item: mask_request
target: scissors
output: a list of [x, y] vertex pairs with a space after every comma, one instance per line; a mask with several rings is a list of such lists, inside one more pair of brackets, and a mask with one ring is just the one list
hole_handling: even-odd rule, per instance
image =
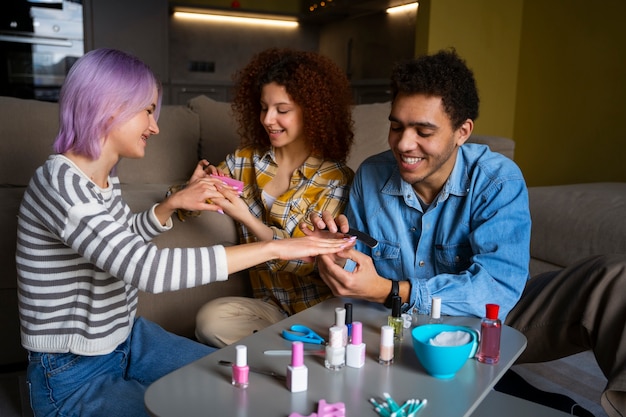
[[326, 344], [325, 340], [311, 329], [307, 326], [298, 324], [294, 324], [287, 330], [283, 330], [282, 335], [285, 339], [292, 341], [300, 341], [304, 343], [319, 344]]

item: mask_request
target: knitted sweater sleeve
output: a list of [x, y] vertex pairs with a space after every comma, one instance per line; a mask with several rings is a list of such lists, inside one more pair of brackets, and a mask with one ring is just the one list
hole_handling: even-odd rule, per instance
[[[98, 204], [83, 204], [74, 206], [68, 211], [67, 222], [61, 237], [71, 248], [94, 265], [115, 277], [140, 290], [151, 293], [157, 293], [193, 287], [215, 281], [224, 280], [228, 277], [225, 252], [222, 246], [191, 248], [171, 248], [160, 249], [115, 220]], [[143, 229], [150, 227], [147, 215], [141, 214]]]

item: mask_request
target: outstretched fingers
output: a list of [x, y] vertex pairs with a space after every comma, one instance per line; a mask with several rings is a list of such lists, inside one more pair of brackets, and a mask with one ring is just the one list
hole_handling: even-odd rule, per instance
[[354, 246], [356, 240], [352, 237], [346, 238], [322, 238], [315, 236], [307, 236], [300, 238], [294, 238], [275, 241], [277, 244], [281, 245], [279, 255], [280, 259], [287, 260], [300, 259], [311, 263], [317, 255], [334, 254], [346, 250]]

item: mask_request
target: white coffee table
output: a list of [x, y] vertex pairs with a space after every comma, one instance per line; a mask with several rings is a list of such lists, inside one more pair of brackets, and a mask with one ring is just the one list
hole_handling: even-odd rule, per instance
[[[293, 324], [305, 324], [327, 339], [329, 327], [334, 323], [334, 309], [350, 301], [353, 305], [353, 320], [363, 322], [363, 340], [367, 345], [365, 367], [356, 369], [346, 367], [338, 371], [330, 371], [324, 367], [324, 356], [304, 355], [309, 376], [307, 392], [291, 393], [282, 381], [263, 375], [251, 373], [249, 388], [242, 389], [231, 386], [231, 369], [218, 364], [219, 360], [235, 361], [235, 346], [226, 347], [163, 377], [149, 387], [145, 396], [145, 405], [150, 414], [157, 417], [232, 416], [268, 417], [287, 416], [294, 411], [306, 416], [316, 411], [319, 400], [324, 399], [329, 403], [344, 402], [347, 416], [376, 416], [368, 398], [380, 397], [386, 392], [399, 402], [412, 398], [428, 399], [428, 404], [420, 413], [420, 417], [470, 416], [492, 390], [493, 386], [513, 363], [526, 346], [526, 339], [519, 331], [503, 325], [500, 362], [496, 365], [486, 365], [472, 359], [451, 379], [443, 380], [432, 377], [423, 370], [414, 353], [408, 329], [403, 341], [396, 346], [394, 364], [390, 366], [379, 365], [378, 360], [381, 325], [386, 323], [390, 311], [379, 304], [334, 297], [244, 339], [238, 343], [248, 346], [248, 365], [268, 369], [284, 375], [290, 360], [290, 356], [269, 356], [264, 354], [265, 350], [290, 349], [290, 343], [281, 337], [281, 332]], [[445, 322], [479, 327], [479, 318], [447, 317]], [[320, 349], [319, 345], [306, 345], [304, 349]]]

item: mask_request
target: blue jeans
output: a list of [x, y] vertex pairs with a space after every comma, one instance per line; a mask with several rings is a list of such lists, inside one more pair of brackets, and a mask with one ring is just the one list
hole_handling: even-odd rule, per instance
[[187, 364], [215, 351], [215, 349], [173, 334], [166, 331], [156, 324], [139, 317], [135, 322], [130, 336], [110, 354], [97, 356], [83, 356], [70, 353], [48, 353], [30, 352], [27, 373], [31, 402], [35, 417], [50, 416], [122, 416], [148, 416], [144, 406], [144, 392], [150, 384], [161, 377]]

